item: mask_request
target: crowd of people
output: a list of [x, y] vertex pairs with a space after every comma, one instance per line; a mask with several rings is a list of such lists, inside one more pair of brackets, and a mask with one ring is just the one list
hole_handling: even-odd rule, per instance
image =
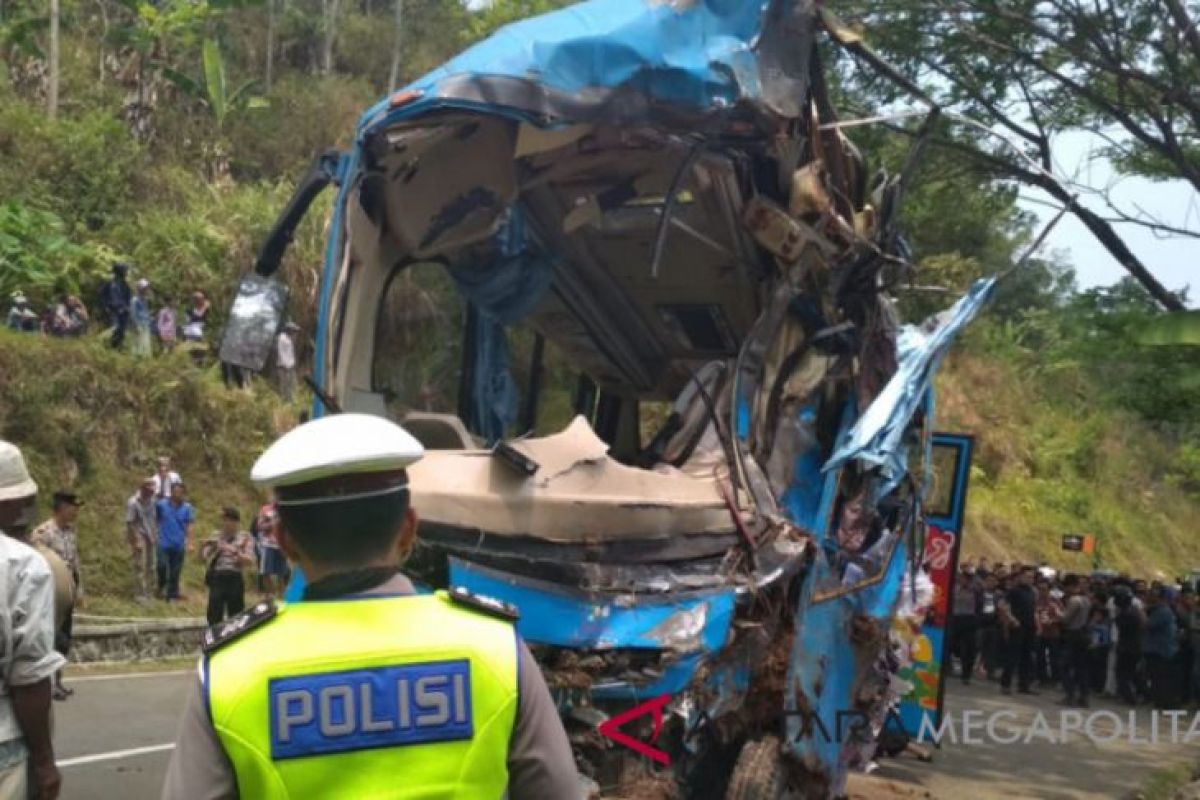
[[[101, 286], [99, 298], [104, 317], [111, 330], [109, 345], [115, 349], [123, 349], [129, 340], [128, 350], [136, 357], [148, 357], [156, 352], [171, 352], [182, 342], [198, 363], [204, 363], [208, 353], [207, 336], [212, 304], [204, 290], [193, 290], [181, 314], [171, 293], [155, 293], [149, 280], [142, 278], [131, 285], [128, 280], [130, 268], [124, 262], [112, 265], [112, 277]], [[39, 313], [24, 291], [11, 292], [6, 324], [10, 330], [67, 338], [83, 337], [97, 322], [78, 295], [60, 291], [57, 301], [47, 303]], [[272, 370], [277, 390], [288, 403], [294, 399], [297, 383], [294, 335], [301, 329], [294, 322], [287, 322], [277, 335], [272, 358]], [[246, 385], [246, 374], [241, 368], [223, 364], [223, 376], [227, 384]]]
[[[113, 264], [111, 278], [101, 286], [99, 299], [104, 318], [111, 328], [110, 345], [117, 350], [124, 347], [127, 336], [130, 340], [130, 351], [136, 356], [150, 356], [156, 346], [161, 351], [171, 351], [179, 341], [204, 343], [211, 304], [203, 290], [193, 291], [183, 315], [178, 314], [173, 297], [165, 292], [156, 296], [148, 279], [139, 279], [132, 285], [128, 282], [129, 266], [123, 263]], [[64, 292], [38, 312], [24, 292], [19, 290], [10, 294], [10, 306], [6, 319], [7, 327], [13, 330], [59, 337], [82, 337], [96, 321], [79, 295]]]
[[1046, 565], [962, 563], [952, 598], [948, 645], [964, 684], [975, 678], [998, 680], [1002, 692], [1011, 693], [1015, 677], [1017, 692], [1031, 694], [1058, 686], [1063, 692], [1061, 704], [1087, 708], [1091, 697], [1105, 694], [1131, 705], [1150, 704], [1161, 710], [1200, 705], [1200, 602], [1192, 579], [1150, 581], [1102, 573], [1088, 575], [1062, 574]]
[[[167, 602], [182, 601], [180, 581], [187, 554], [195, 551], [197, 542], [195, 530], [197, 511], [187, 498], [187, 488], [180, 474], [173, 470], [169, 456], [158, 458], [156, 473], [146, 478], [125, 503], [125, 531], [130, 550], [134, 589], [137, 599], [148, 600], [153, 586], [155, 596]], [[275, 535], [276, 518], [273, 506], [265, 503], [253, 517], [249, 530], [243, 530], [241, 510], [230, 505], [222, 509], [220, 528], [200, 543], [199, 554], [205, 565], [205, 583], [209, 592], [207, 616], [211, 625], [242, 611], [245, 606], [246, 574], [254, 578], [259, 592], [265, 596], [278, 596], [286, 584], [289, 570], [286, 560], [280, 556]]]

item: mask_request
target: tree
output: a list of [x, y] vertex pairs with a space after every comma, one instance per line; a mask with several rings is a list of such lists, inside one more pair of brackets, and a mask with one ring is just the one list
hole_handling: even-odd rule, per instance
[[[1200, 192], [1200, 96], [1193, 90], [1200, 77], [1200, 41], [1193, 12], [1176, 0], [1015, 0], [854, 0], [847, 12], [870, 33], [871, 44], [938, 105], [955, 113], [939, 127], [936, 144], [968, 154], [988, 174], [1039, 188], [1076, 216], [1106, 248], [1166, 309], [1180, 309], [1179, 301], [1128, 248], [1112, 222], [1133, 222], [1167, 235], [1200, 237], [1200, 229], [1117, 207], [1106, 189], [1054, 175], [1054, 137], [1067, 130], [1087, 130], [1106, 143], [1094, 155], [1112, 160], [1119, 168], [1154, 178], [1182, 178]], [[901, 93], [872, 72], [845, 65], [849, 80], [876, 100], [899, 101]], [[836, 36], [853, 46], [860, 33], [831, 21]], [[997, 145], [996, 132], [1013, 146]]]
[[178, 87], [202, 103], [209, 111], [216, 130], [216, 137], [209, 153], [209, 174], [215, 180], [225, 180], [229, 174], [229, 147], [225, 137], [225, 124], [231, 114], [268, 106], [266, 99], [252, 93], [258, 82], [254, 80], [246, 81], [230, 93], [228, 89], [224, 56], [215, 39], [206, 39], [202, 49], [203, 76], [199, 81], [169, 68], [164, 69], [164, 75]]
[[270, 94], [274, 80], [274, 61], [276, 45], [276, 0], [266, 0], [267, 6], [267, 25], [265, 62], [265, 93]]
[[47, 97], [47, 112], [50, 119], [55, 119], [58, 113], [59, 99], [60, 69], [60, 21], [61, 16], [59, 0], [49, 0], [49, 45]]
[[322, 73], [327, 75], [332, 74], [334, 67], [334, 52], [337, 34], [339, 11], [339, 0], [321, 0], [322, 18], [322, 30], [321, 69]]
[[388, 81], [389, 93], [394, 92], [398, 87], [399, 78], [403, 48], [403, 0], [393, 0], [394, 10], [394, 34], [391, 64]]

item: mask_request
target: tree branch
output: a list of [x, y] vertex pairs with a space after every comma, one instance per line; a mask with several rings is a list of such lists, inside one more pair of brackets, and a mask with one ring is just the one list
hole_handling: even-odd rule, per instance
[[[1128, 247], [1107, 220], [1079, 203], [1077, 198], [1064, 186], [1051, 176], [1027, 169], [1005, 159], [960, 142], [944, 139], [934, 139], [931, 144], [959, 152], [989, 167], [993, 172], [1039, 188], [1057, 200], [1081, 221], [1117, 262], [1138, 281], [1168, 311], [1179, 311], [1185, 308], [1179, 298], [1164, 287]], [[912, 137], [913, 132], [899, 126], [887, 125], [890, 129]]]
[[1175, 24], [1190, 46], [1194, 58], [1200, 60], [1200, 30], [1198, 30], [1196, 22], [1191, 19], [1187, 10], [1179, 0], [1163, 0]]

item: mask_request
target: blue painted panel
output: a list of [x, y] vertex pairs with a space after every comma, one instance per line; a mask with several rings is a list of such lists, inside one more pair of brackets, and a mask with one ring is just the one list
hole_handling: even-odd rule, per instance
[[[552, 13], [511, 24], [403, 89], [417, 98], [394, 112], [384, 99], [364, 115], [360, 129], [425, 114], [436, 108], [473, 108], [491, 113], [506, 113], [501, 104], [465, 101], [452, 96], [451, 85], [484, 77], [503, 78], [535, 85], [540, 91], [595, 98], [598, 91], [620, 89], [638, 92], [653, 102], [715, 112], [728, 109], [740, 101], [756, 101], [762, 96], [758, 47], [768, 3], [701, 0], [686, 4], [648, 3], [643, 0], [591, 0]], [[514, 108], [506, 111], [546, 125], [528, 111]], [[560, 125], [572, 120], [558, 119]]]
[[946, 635], [951, 603], [954, 594], [962, 543], [963, 529], [962, 523], [969, 483], [974, 441], [973, 437], [955, 434], [934, 433], [931, 448], [950, 448], [956, 455], [949, 510], [946, 515], [929, 515], [930, 536], [937, 536], [943, 541], [952, 536], [952, 546], [938, 552], [926, 551], [925, 560], [941, 559], [942, 563], [932, 565], [931, 574], [939, 600], [931, 617], [920, 629], [928, 646], [920, 648], [929, 654], [926, 660], [914, 663], [900, 675], [914, 686], [899, 704], [899, 715], [905, 731], [914, 738], [920, 734], [922, 720], [927, 717], [934, 730], [940, 727], [944, 709], [944, 692], [949, 673], [950, 655], [946, 647]]
[[638, 649], [672, 649], [684, 653], [719, 650], [728, 639], [736, 595], [732, 589], [661, 596], [589, 596], [452, 558], [450, 566], [450, 584], [513, 604], [522, 612], [516, 629], [527, 641], [564, 647], [595, 649], [633, 648]]
[[[815, 574], [808, 579], [797, 618], [798, 631], [793, 646], [784, 708], [789, 713], [785, 728], [786, 741], [797, 757], [808, 763], [820, 763], [836, 788], [844, 779], [848, 767], [842, 757], [843, 740], [838, 739], [838, 714], [854, 708], [854, 695], [861, 665], [849, 637], [855, 616], [869, 617], [885, 628], [889, 625], [899, 601], [905, 570], [908, 566], [909, 550], [905, 538], [900, 538], [880, 581], [855, 592], [817, 603], [812, 602], [812, 587], [831, 575], [828, 565], [819, 556], [814, 563]], [[806, 734], [802, 710], [815, 716], [821, 725], [812, 724]], [[803, 692], [804, 701], [796, 696]]]

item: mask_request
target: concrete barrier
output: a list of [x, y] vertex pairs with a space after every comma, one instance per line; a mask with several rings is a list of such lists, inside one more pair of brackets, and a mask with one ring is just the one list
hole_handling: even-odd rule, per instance
[[198, 618], [177, 618], [171, 619], [149, 618], [135, 619], [99, 618], [76, 614], [73, 632], [70, 660], [75, 663], [88, 663], [106, 661], [122, 662], [152, 660], [197, 654], [203, 632], [207, 626], [206, 620]]

